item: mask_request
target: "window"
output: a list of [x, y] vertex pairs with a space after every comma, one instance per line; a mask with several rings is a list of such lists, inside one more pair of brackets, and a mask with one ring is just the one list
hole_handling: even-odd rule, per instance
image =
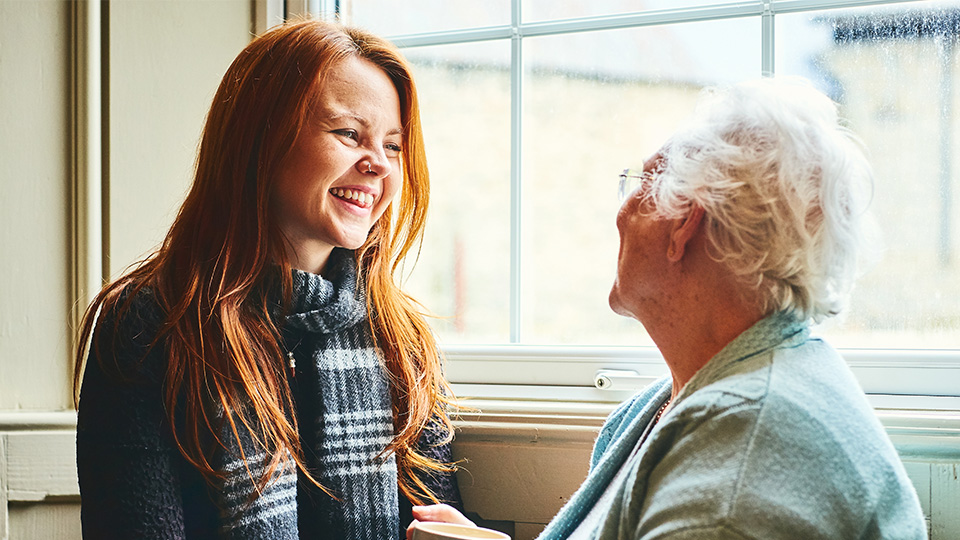
[[877, 179], [874, 209], [886, 243], [882, 259], [861, 279], [845, 316], [816, 330], [842, 349], [868, 392], [899, 394], [960, 395], [960, 361], [960, 103], [960, 1], [781, 0], [727, 3], [698, 0], [512, 0], [470, 1], [410, 0], [400, 9], [384, 0], [341, 0], [335, 4], [343, 20], [392, 38], [415, 65], [433, 186], [431, 215], [421, 257], [406, 287], [440, 317], [434, 324], [451, 357], [451, 379], [462, 381], [508, 384], [590, 386], [597, 368], [622, 368], [637, 372], [643, 381], [665, 371], [641, 325], [611, 313], [606, 301], [616, 264], [616, 175], [622, 168], [640, 165], [690, 113], [701, 88], [774, 73], [804, 75], [840, 104], [842, 114], [869, 148]]

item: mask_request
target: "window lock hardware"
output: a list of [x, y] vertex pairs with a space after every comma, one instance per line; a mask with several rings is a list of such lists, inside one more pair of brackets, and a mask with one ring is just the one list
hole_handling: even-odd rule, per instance
[[594, 379], [594, 385], [597, 389], [606, 390], [635, 390], [640, 387], [645, 383], [649, 382], [649, 377], [644, 377], [635, 371], [629, 370], [600, 369], [596, 373]]

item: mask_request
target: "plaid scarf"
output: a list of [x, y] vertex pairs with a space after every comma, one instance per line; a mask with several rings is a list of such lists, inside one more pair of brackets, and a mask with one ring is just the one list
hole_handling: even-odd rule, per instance
[[[319, 538], [369, 540], [396, 539], [399, 533], [397, 467], [394, 454], [381, 455], [394, 436], [389, 383], [379, 350], [374, 347], [367, 318], [364, 294], [356, 289], [357, 275], [353, 252], [337, 249], [330, 258], [332, 282], [320, 276], [295, 270], [293, 277], [293, 304], [284, 326], [284, 342], [297, 364], [291, 384], [296, 400], [301, 442], [311, 474], [337, 497], [332, 498], [297, 473], [291, 458], [275, 473], [270, 484], [256, 497], [256, 483], [270, 457], [258, 451], [248, 432], [240, 433], [246, 460], [237, 447], [224, 452], [219, 468], [225, 473], [218, 494], [221, 538], [235, 539], [263, 538], [280, 539]], [[238, 444], [230, 432], [222, 437], [226, 444]]]

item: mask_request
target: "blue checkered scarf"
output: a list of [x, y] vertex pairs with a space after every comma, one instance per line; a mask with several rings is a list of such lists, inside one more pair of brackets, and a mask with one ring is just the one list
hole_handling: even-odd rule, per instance
[[[247, 432], [240, 433], [246, 460], [236, 447], [224, 452], [219, 468], [224, 474], [219, 495], [221, 538], [238, 539], [263, 538], [279, 539], [320, 538], [368, 540], [397, 538], [399, 529], [397, 467], [394, 454], [382, 455], [394, 435], [389, 381], [378, 349], [374, 347], [367, 318], [364, 295], [356, 290], [356, 267], [352, 252], [336, 249], [330, 261], [333, 280], [295, 270], [293, 277], [293, 303], [284, 327], [284, 343], [297, 362], [293, 385], [305, 458], [313, 476], [337, 497], [332, 498], [298, 475], [291, 458], [274, 475], [271, 483], [257, 496], [255, 485], [270, 457], [258, 451]], [[237, 444], [232, 434], [225, 434], [224, 442]]]

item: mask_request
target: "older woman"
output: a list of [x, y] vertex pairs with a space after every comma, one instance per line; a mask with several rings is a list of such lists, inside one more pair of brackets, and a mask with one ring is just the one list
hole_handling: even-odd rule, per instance
[[[546, 529], [540, 538], [803, 539], [926, 538], [925, 525], [918, 500], [894, 449], [841, 356], [825, 342], [810, 336], [810, 325], [840, 312], [854, 281], [873, 175], [854, 137], [840, 125], [835, 104], [803, 81], [764, 79], [708, 94], [692, 123], [677, 134], [636, 173], [626, 172], [621, 178], [622, 205], [616, 220], [621, 238], [616, 279], [609, 298], [615, 312], [640, 320], [661, 351], [671, 374], [617, 408], [600, 431], [587, 480]], [[451, 511], [436, 506], [414, 509], [419, 519], [458, 519]]]

